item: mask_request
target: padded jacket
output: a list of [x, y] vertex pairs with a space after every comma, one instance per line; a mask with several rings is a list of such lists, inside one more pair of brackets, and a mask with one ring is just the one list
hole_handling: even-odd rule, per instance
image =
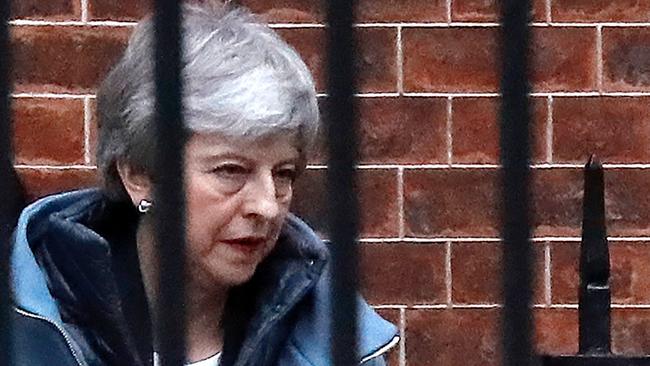
[[[20, 216], [13, 238], [13, 248], [11, 261], [13, 312], [13, 358], [16, 365], [55, 366], [152, 365], [151, 323], [135, 247], [136, 212], [130, 205], [114, 203], [106, 199], [101, 190], [90, 189], [49, 196], [28, 206]], [[252, 279], [245, 284], [232, 289], [226, 306], [223, 323], [225, 335], [221, 366], [331, 366], [329, 340], [330, 275], [327, 248], [308, 226], [291, 214], [286, 221], [275, 249], [258, 267]], [[357, 305], [360, 338], [358, 342], [359, 363], [368, 366], [384, 366], [383, 355], [399, 341], [395, 327], [377, 315], [360, 297]]]

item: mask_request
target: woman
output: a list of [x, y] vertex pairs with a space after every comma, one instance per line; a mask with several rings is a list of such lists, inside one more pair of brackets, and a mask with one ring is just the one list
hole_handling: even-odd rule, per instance
[[[330, 275], [326, 247], [302, 221], [288, 213], [295, 179], [305, 167], [307, 152], [315, 137], [319, 119], [313, 81], [303, 61], [275, 33], [244, 10], [227, 8], [209, 1], [199, 5], [183, 5], [184, 56], [182, 74], [184, 82], [185, 126], [189, 135], [184, 162], [187, 209], [187, 301], [187, 365], [329, 365], [328, 317]], [[157, 176], [153, 168], [153, 26], [150, 18], [137, 26], [124, 55], [101, 86], [97, 98], [99, 123], [98, 168], [104, 183], [101, 189], [79, 191], [47, 197], [28, 207], [20, 217], [15, 236], [12, 264], [14, 287], [15, 360], [20, 365], [151, 365], [157, 362], [156, 344], [152, 340], [150, 311], [158, 297], [151, 211], [156, 210], [151, 187]], [[360, 364], [383, 365], [383, 354], [397, 342], [396, 330], [360, 300]]]

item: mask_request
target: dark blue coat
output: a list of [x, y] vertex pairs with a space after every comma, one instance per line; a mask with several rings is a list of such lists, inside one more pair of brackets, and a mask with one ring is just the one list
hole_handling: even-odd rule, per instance
[[[17, 365], [48, 366], [151, 365], [152, 351], [149, 316], [134, 243], [137, 215], [130, 205], [113, 203], [107, 200], [99, 190], [83, 190], [47, 197], [27, 207], [20, 217], [14, 237], [12, 259], [14, 311], [12, 317], [15, 330], [13, 353]], [[308, 226], [292, 215], [284, 225], [277, 247], [259, 267], [251, 281], [231, 291], [224, 317], [225, 341], [221, 366], [255, 366], [324, 366], [332, 364], [329, 354], [329, 293], [330, 279], [327, 248]], [[396, 328], [378, 316], [363, 300], [359, 298], [360, 364], [376, 366], [385, 364], [382, 355], [399, 341]]]

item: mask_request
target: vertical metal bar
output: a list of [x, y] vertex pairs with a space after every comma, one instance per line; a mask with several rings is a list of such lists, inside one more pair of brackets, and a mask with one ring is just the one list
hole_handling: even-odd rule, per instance
[[610, 321], [610, 315], [611, 295], [609, 283], [610, 273], [609, 251], [606, 231], [604, 189], [604, 175], [602, 166], [593, 155], [585, 167], [584, 178], [583, 217], [580, 270], [579, 315], [579, 354], [611, 354]]
[[155, 205], [153, 212], [155, 222], [157, 250], [159, 264], [159, 296], [154, 313], [155, 341], [159, 349], [160, 358], [162, 366], [183, 365], [185, 360], [185, 293], [184, 289], [185, 277], [185, 209], [183, 174], [183, 154], [186, 137], [182, 116], [182, 85], [180, 73], [181, 49], [181, 16], [178, 0], [155, 0], [156, 66], [156, 107], [157, 147], [156, 172], [157, 176], [154, 199]]
[[9, 262], [11, 251], [10, 237], [12, 232], [14, 209], [13, 205], [5, 203], [14, 201], [16, 192], [13, 177], [11, 106], [11, 92], [9, 72], [11, 59], [8, 24], [10, 16], [10, 0], [3, 0], [0, 5], [0, 121], [0, 197], [3, 197], [5, 204], [0, 205], [0, 365], [12, 365], [11, 345], [12, 341], [12, 325], [10, 321], [10, 276], [10, 269]]
[[504, 307], [502, 315], [503, 333], [503, 366], [519, 366], [530, 365], [532, 360], [531, 333], [532, 323], [530, 305], [532, 294], [532, 252], [530, 242], [529, 189], [529, 123], [530, 119], [528, 72], [529, 44], [530, 38], [528, 23], [530, 0], [503, 0], [501, 4], [502, 25], [501, 30], [502, 59], [501, 90], [502, 94], [501, 115], [501, 150], [503, 202], [503, 214], [502, 233], [505, 269], [503, 273], [504, 295]]
[[328, 95], [327, 128], [329, 155], [327, 177], [329, 204], [329, 219], [332, 256], [332, 271], [333, 275], [332, 292], [332, 332], [331, 345], [333, 365], [348, 366], [358, 364], [357, 347], [357, 318], [356, 309], [357, 263], [358, 207], [356, 192], [355, 168], [357, 159], [357, 125], [356, 120], [357, 112], [354, 97], [356, 89], [356, 80], [354, 67], [355, 39], [353, 30], [354, 16], [354, 0], [329, 0], [328, 5]]

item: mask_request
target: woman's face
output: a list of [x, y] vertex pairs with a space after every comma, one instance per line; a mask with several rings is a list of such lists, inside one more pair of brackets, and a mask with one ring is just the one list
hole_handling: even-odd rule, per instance
[[243, 283], [250, 279], [259, 263], [266, 257], [276, 244], [281, 227], [287, 215], [293, 192], [293, 184], [299, 165], [299, 153], [290, 137], [273, 137], [254, 142], [236, 141], [213, 134], [195, 134], [188, 141], [185, 158], [186, 177], [187, 235], [188, 266], [190, 279], [206, 284], [220, 285], [229, 287]]

